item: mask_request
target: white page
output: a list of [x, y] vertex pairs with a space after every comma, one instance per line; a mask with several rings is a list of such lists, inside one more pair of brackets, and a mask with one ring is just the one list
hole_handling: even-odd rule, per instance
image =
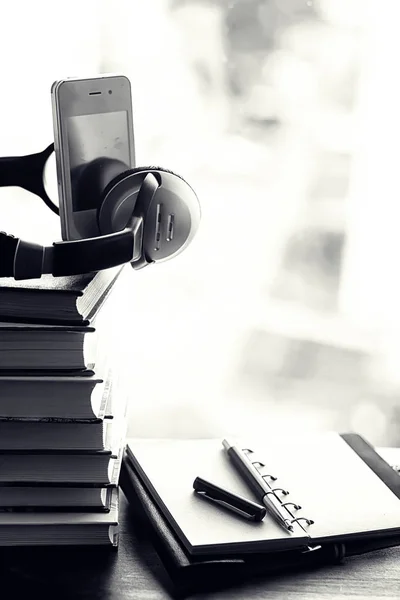
[[375, 449], [376, 451], [390, 466], [395, 467], [400, 471], [400, 448], [390, 447], [380, 447]]
[[255, 459], [261, 459], [278, 477], [276, 483], [290, 491], [289, 499], [296, 502], [303, 507], [297, 514], [313, 519], [316, 523], [306, 527], [315, 541], [321, 539], [338, 537], [342, 539], [348, 535], [371, 533], [375, 531], [400, 530], [400, 500], [376, 475], [336, 432], [277, 439], [268, 443], [264, 440], [254, 441]]
[[211, 548], [224, 543], [226, 553], [238, 550], [238, 543], [242, 552], [256, 550], [255, 545], [259, 544], [261, 549], [285, 549], [306, 544], [309, 540], [299, 526], [295, 527], [294, 533], [287, 532], [267, 515], [262, 523], [250, 522], [234, 514], [221, 509], [195, 495], [193, 491], [193, 481], [198, 476], [250, 499], [257, 500], [230, 465], [220, 440], [128, 440], [128, 445], [136, 459], [135, 464], [139, 464], [145, 474], [145, 479], [158, 499], [167, 511], [166, 516], [183, 543], [193, 554], [210, 553], [221, 553], [221, 548]]

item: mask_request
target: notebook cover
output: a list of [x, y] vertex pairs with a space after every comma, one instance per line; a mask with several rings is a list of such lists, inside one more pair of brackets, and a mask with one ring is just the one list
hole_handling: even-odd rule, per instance
[[341, 434], [342, 438], [353, 450], [371, 469], [386, 485], [400, 500], [400, 476], [375, 450], [364, 438], [357, 434], [351, 433], [346, 434]]

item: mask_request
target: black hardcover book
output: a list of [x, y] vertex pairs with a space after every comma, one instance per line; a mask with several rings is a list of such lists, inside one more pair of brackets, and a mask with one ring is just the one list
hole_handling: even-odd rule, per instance
[[[83, 452], [112, 451], [118, 446], [125, 433], [126, 426], [125, 419], [126, 403], [124, 395], [120, 397], [117, 385], [115, 390], [111, 380], [111, 374], [101, 396], [98, 400], [98, 411], [102, 413], [102, 417], [89, 418], [37, 416], [27, 417], [0, 417], [0, 452], [44, 452], [73, 451]], [[118, 396], [119, 401], [112, 399], [114, 395]]]
[[55, 371], [59, 372], [72, 371], [85, 371], [90, 365], [96, 363], [98, 348], [97, 339], [98, 335], [94, 327], [47, 325], [0, 322], [0, 375], [16, 371], [20, 373]]
[[107, 545], [118, 546], [118, 522], [119, 518], [118, 501], [119, 491], [116, 486], [111, 492], [111, 498], [109, 502], [109, 511], [71, 511], [67, 508], [62, 511], [0, 511], [0, 546], [12, 547], [19, 546], [27, 547], [32, 546], [50, 546]]
[[103, 487], [117, 484], [119, 475], [122, 453], [121, 448], [116, 446], [115, 450], [91, 451], [64, 451], [48, 450], [34, 451], [30, 450], [0, 451], [0, 461], [2, 465], [0, 472], [0, 488], [7, 487], [55, 486], [80, 487]]
[[73, 276], [56, 278], [51, 275], [44, 275], [39, 279], [17, 281], [11, 278], [0, 278], [0, 321], [59, 324], [64, 325], [88, 325], [96, 315], [112, 289], [123, 267], [115, 267], [95, 273]]
[[115, 421], [107, 417], [103, 419], [89, 420], [66, 420], [44, 419], [32, 421], [28, 420], [15, 419], [0, 420], [0, 452], [17, 451], [59, 451], [101, 451], [111, 449], [112, 431]]
[[66, 374], [35, 374], [27, 375], [23, 374], [0, 376], [0, 421], [13, 420], [78, 419], [97, 420], [109, 415], [107, 405], [112, 381], [110, 370], [104, 379], [96, 376], [92, 371], [77, 372]]
[[66, 486], [67, 485], [51, 486], [35, 484], [24, 486], [2, 486], [0, 492], [0, 512], [63, 512], [110, 511], [112, 492], [115, 485], [100, 487], [93, 486], [89, 487], [84, 487], [76, 485]]

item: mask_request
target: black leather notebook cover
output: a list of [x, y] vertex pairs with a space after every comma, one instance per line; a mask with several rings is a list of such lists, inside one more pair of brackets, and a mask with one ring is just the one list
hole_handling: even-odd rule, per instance
[[400, 475], [391, 467], [387, 463], [364, 438], [356, 434], [348, 433], [350, 434], [341, 434], [342, 438], [385, 484], [400, 500]]
[[[252, 576], [278, 573], [290, 570], [303, 570], [331, 563], [339, 563], [347, 556], [361, 554], [375, 550], [400, 545], [400, 536], [396, 535], [348, 542], [344, 544], [326, 544], [320, 551], [302, 554], [298, 550], [275, 553], [257, 553], [219, 558], [203, 556], [190, 556], [184, 549], [133, 468], [126, 455], [121, 466], [120, 485], [130, 504], [134, 519], [139, 517], [179, 593], [188, 594], [202, 589], [207, 590], [236, 583]], [[346, 442], [393, 492], [400, 498], [400, 477], [375, 451], [364, 439], [355, 434], [344, 434], [343, 438]]]

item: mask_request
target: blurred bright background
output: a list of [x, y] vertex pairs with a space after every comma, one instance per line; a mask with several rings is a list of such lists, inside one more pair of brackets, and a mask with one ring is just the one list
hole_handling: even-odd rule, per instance
[[[115, 356], [129, 391], [129, 435], [201, 437], [285, 429], [359, 431], [376, 445], [400, 445], [400, 272], [398, 148], [400, 128], [398, 66], [400, 5], [392, 0], [117, 0], [71, 0], [67, 3], [15, 2], [1, 7], [0, 40], [2, 81], [0, 101], [0, 156], [41, 151], [52, 139], [50, 88], [54, 79], [121, 71], [131, 79], [138, 165], [159, 164], [182, 174], [198, 192], [203, 212], [201, 228], [190, 248], [173, 261], [137, 272], [126, 267], [108, 316], [115, 335]], [[39, 200], [20, 190], [0, 189], [2, 229], [46, 242], [60, 237], [59, 221]]]

